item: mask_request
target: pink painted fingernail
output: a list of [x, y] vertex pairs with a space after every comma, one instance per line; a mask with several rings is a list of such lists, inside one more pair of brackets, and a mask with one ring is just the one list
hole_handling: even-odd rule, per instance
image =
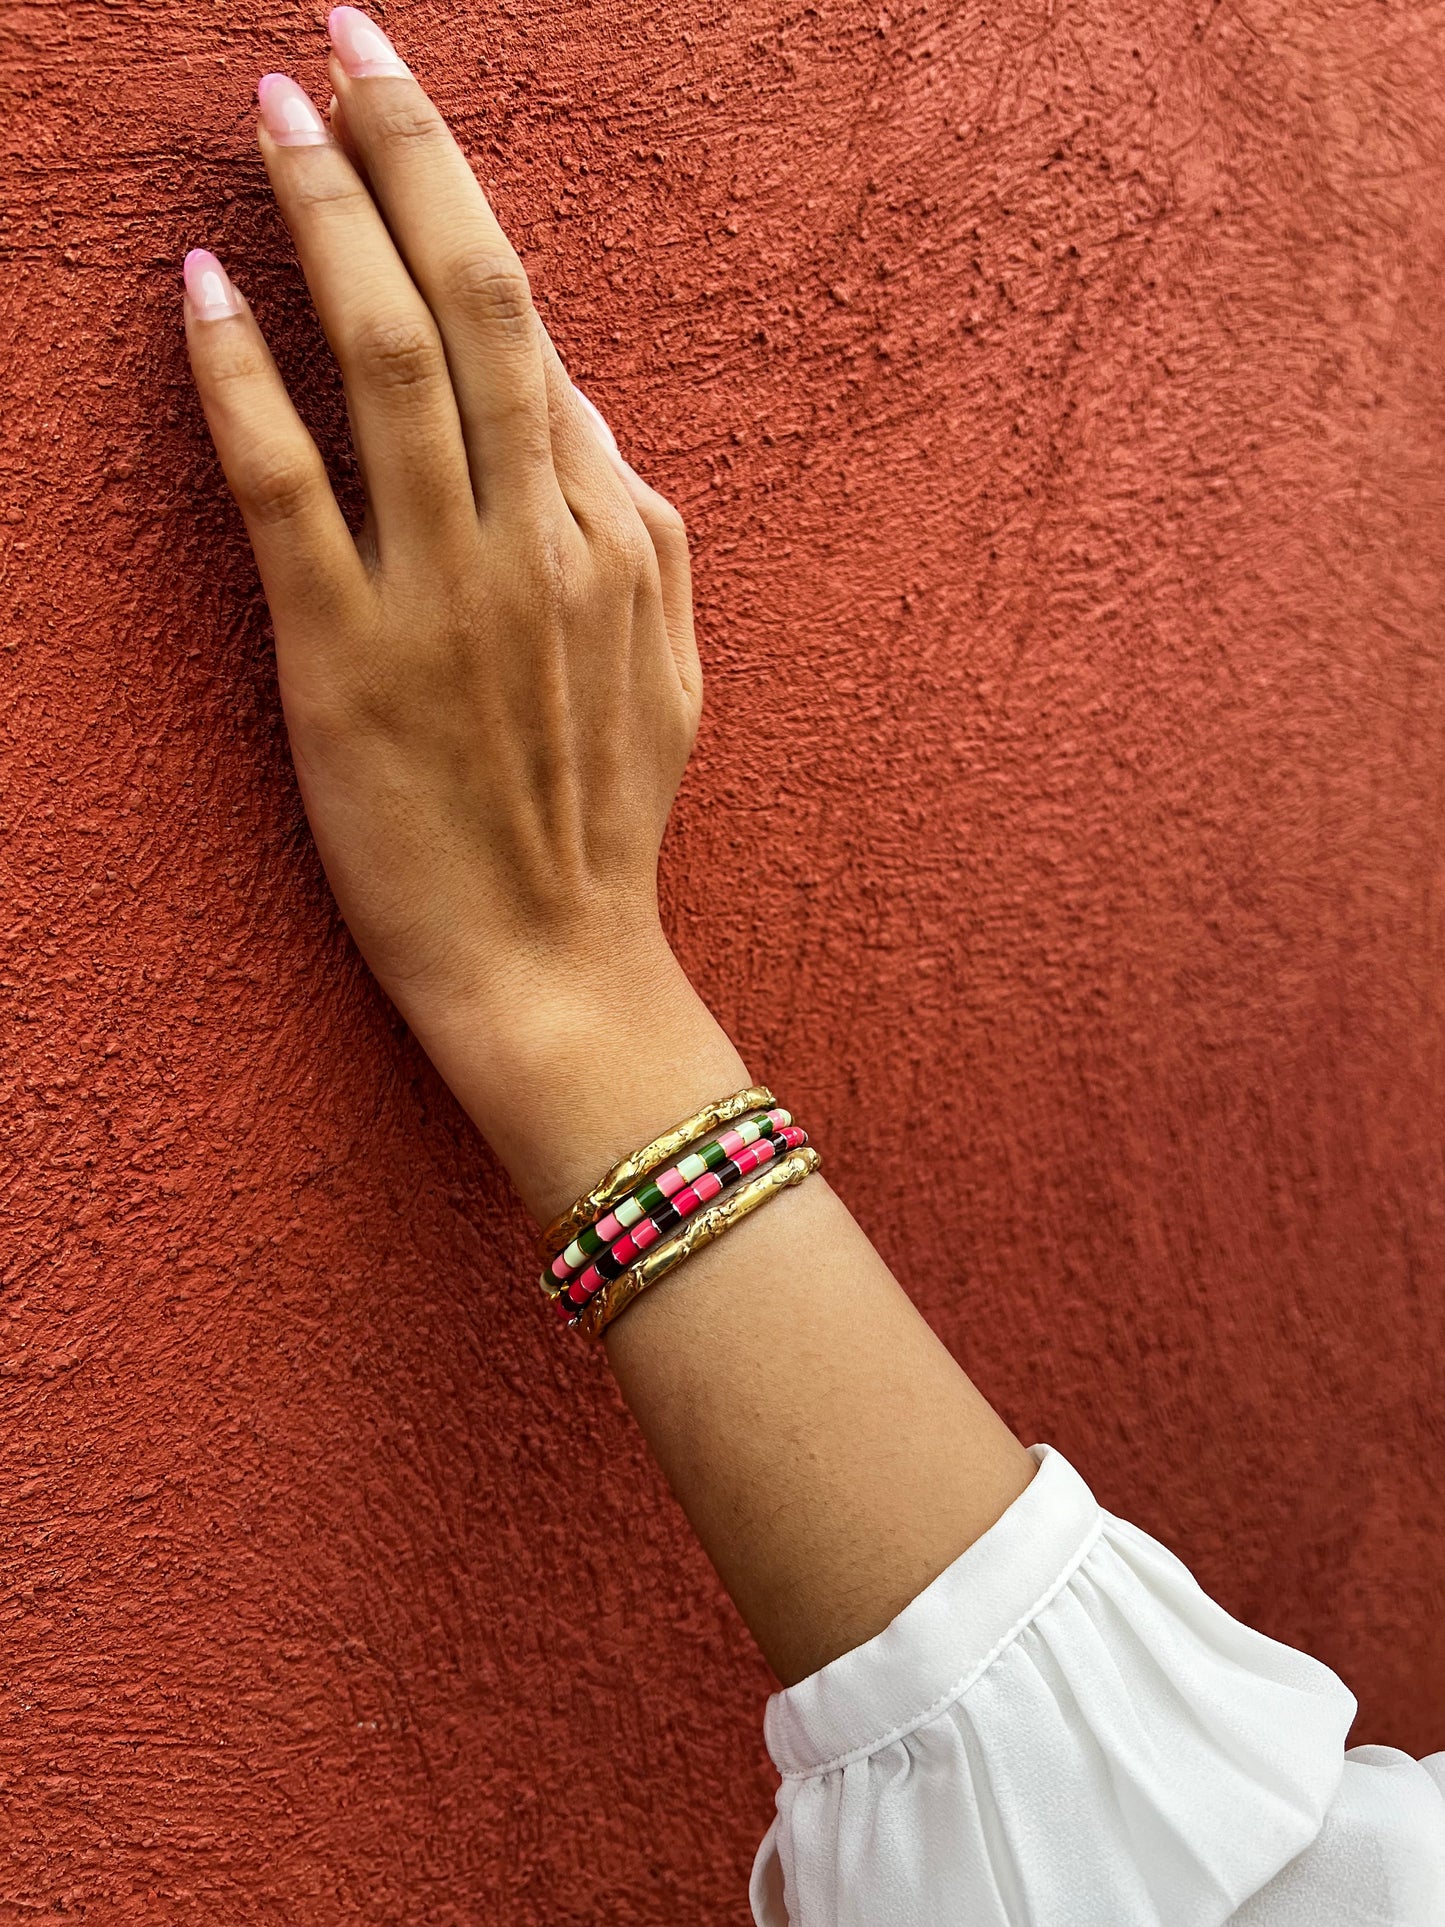
[[200, 320], [213, 320], [238, 316], [243, 312], [243, 302], [221, 263], [212, 252], [195, 248], [186, 254], [183, 265], [184, 282], [187, 296], [194, 312]]
[[590, 419], [605, 443], [614, 452], [618, 452], [616, 439], [607, 422], [593, 401], [574, 383], [574, 392], [583, 405]]
[[258, 84], [257, 93], [261, 119], [266, 131], [279, 146], [298, 146], [327, 144], [329, 134], [313, 102], [296, 82], [284, 74], [271, 73], [262, 77]]
[[406, 76], [410, 73], [384, 33], [369, 17], [354, 7], [344, 5], [333, 8], [328, 19], [328, 33], [342, 67], [350, 78]]

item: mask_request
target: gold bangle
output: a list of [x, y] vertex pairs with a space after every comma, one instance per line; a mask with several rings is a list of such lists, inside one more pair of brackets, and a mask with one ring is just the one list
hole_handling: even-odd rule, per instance
[[783, 1189], [799, 1183], [820, 1167], [821, 1157], [813, 1146], [796, 1149], [776, 1164], [770, 1164], [687, 1219], [664, 1243], [644, 1253], [630, 1268], [604, 1286], [589, 1303], [578, 1320], [578, 1327], [595, 1339], [636, 1298], [680, 1264]]
[[549, 1262], [569, 1245], [576, 1235], [629, 1193], [644, 1178], [716, 1126], [728, 1122], [752, 1110], [772, 1108], [774, 1099], [768, 1087], [750, 1087], [710, 1104], [612, 1167], [599, 1183], [547, 1227], [541, 1238], [542, 1257]]

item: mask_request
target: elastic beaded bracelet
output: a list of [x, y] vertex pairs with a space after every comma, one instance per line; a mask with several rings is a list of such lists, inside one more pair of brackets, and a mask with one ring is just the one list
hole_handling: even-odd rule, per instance
[[638, 1297], [688, 1258], [780, 1192], [803, 1181], [822, 1164], [820, 1155], [813, 1146], [793, 1150], [731, 1189], [685, 1222], [670, 1238], [641, 1257], [617, 1279], [604, 1286], [575, 1321], [579, 1329], [598, 1339], [610, 1323]]
[[750, 1087], [710, 1104], [612, 1167], [600, 1182], [549, 1225], [540, 1239], [542, 1255], [548, 1262], [571, 1243], [578, 1233], [612, 1208], [654, 1171], [672, 1160], [703, 1136], [751, 1111], [765, 1111], [774, 1105], [773, 1093], [765, 1086]]
[[656, 1174], [600, 1220], [584, 1228], [563, 1253], [553, 1259], [550, 1268], [552, 1278], [563, 1283], [593, 1257], [701, 1175], [720, 1166], [746, 1145], [771, 1136], [792, 1123], [790, 1112], [778, 1106], [770, 1111], [754, 1114], [681, 1158], [676, 1164]]
[[558, 1315], [574, 1319], [604, 1285], [620, 1276], [646, 1251], [693, 1214], [719, 1196], [740, 1178], [807, 1143], [807, 1134], [797, 1126], [785, 1126], [772, 1137], [756, 1140], [709, 1170], [705, 1170], [639, 1224], [619, 1238], [557, 1294]]

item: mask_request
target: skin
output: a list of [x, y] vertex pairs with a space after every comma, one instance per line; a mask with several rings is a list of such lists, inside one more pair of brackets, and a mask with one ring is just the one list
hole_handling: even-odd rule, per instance
[[[262, 155], [344, 383], [369, 509], [359, 538], [348, 533], [323, 468], [241, 296], [185, 303], [192, 367], [215, 445], [249, 532], [274, 624], [281, 693], [299, 782], [317, 844], [348, 926], [370, 966], [540, 1221], [553, 1217], [618, 1157], [711, 1099], [757, 1080], [689, 982], [663, 935], [655, 890], [659, 844], [701, 713], [686, 534], [676, 510], [635, 475], [569, 379], [533, 307], [525, 273], [440, 116], [399, 61], [357, 74], [358, 15], [332, 15], [334, 102], [327, 131], [286, 82], [263, 91]], [[781, 1681], [790, 1683], [872, 1636], [994, 1522], [1030, 1481], [1034, 1463], [922, 1319], [822, 1175], [773, 1200], [632, 1305], [603, 1340], [625, 1397], [731, 1595]]]

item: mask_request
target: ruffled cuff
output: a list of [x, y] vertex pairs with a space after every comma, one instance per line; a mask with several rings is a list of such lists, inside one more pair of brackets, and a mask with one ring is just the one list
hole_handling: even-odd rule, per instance
[[1101, 1511], [1081, 1478], [1057, 1452], [1037, 1446], [1038, 1473], [1002, 1519], [870, 1642], [768, 1701], [766, 1743], [782, 1778], [776, 1821], [755, 1863], [752, 1898], [759, 1927], [1082, 1927], [1217, 1927], [1313, 1840], [1339, 1784], [1354, 1699], [1327, 1667], [1238, 1623], [1205, 1595], [1182, 1564], [1149, 1536]]

